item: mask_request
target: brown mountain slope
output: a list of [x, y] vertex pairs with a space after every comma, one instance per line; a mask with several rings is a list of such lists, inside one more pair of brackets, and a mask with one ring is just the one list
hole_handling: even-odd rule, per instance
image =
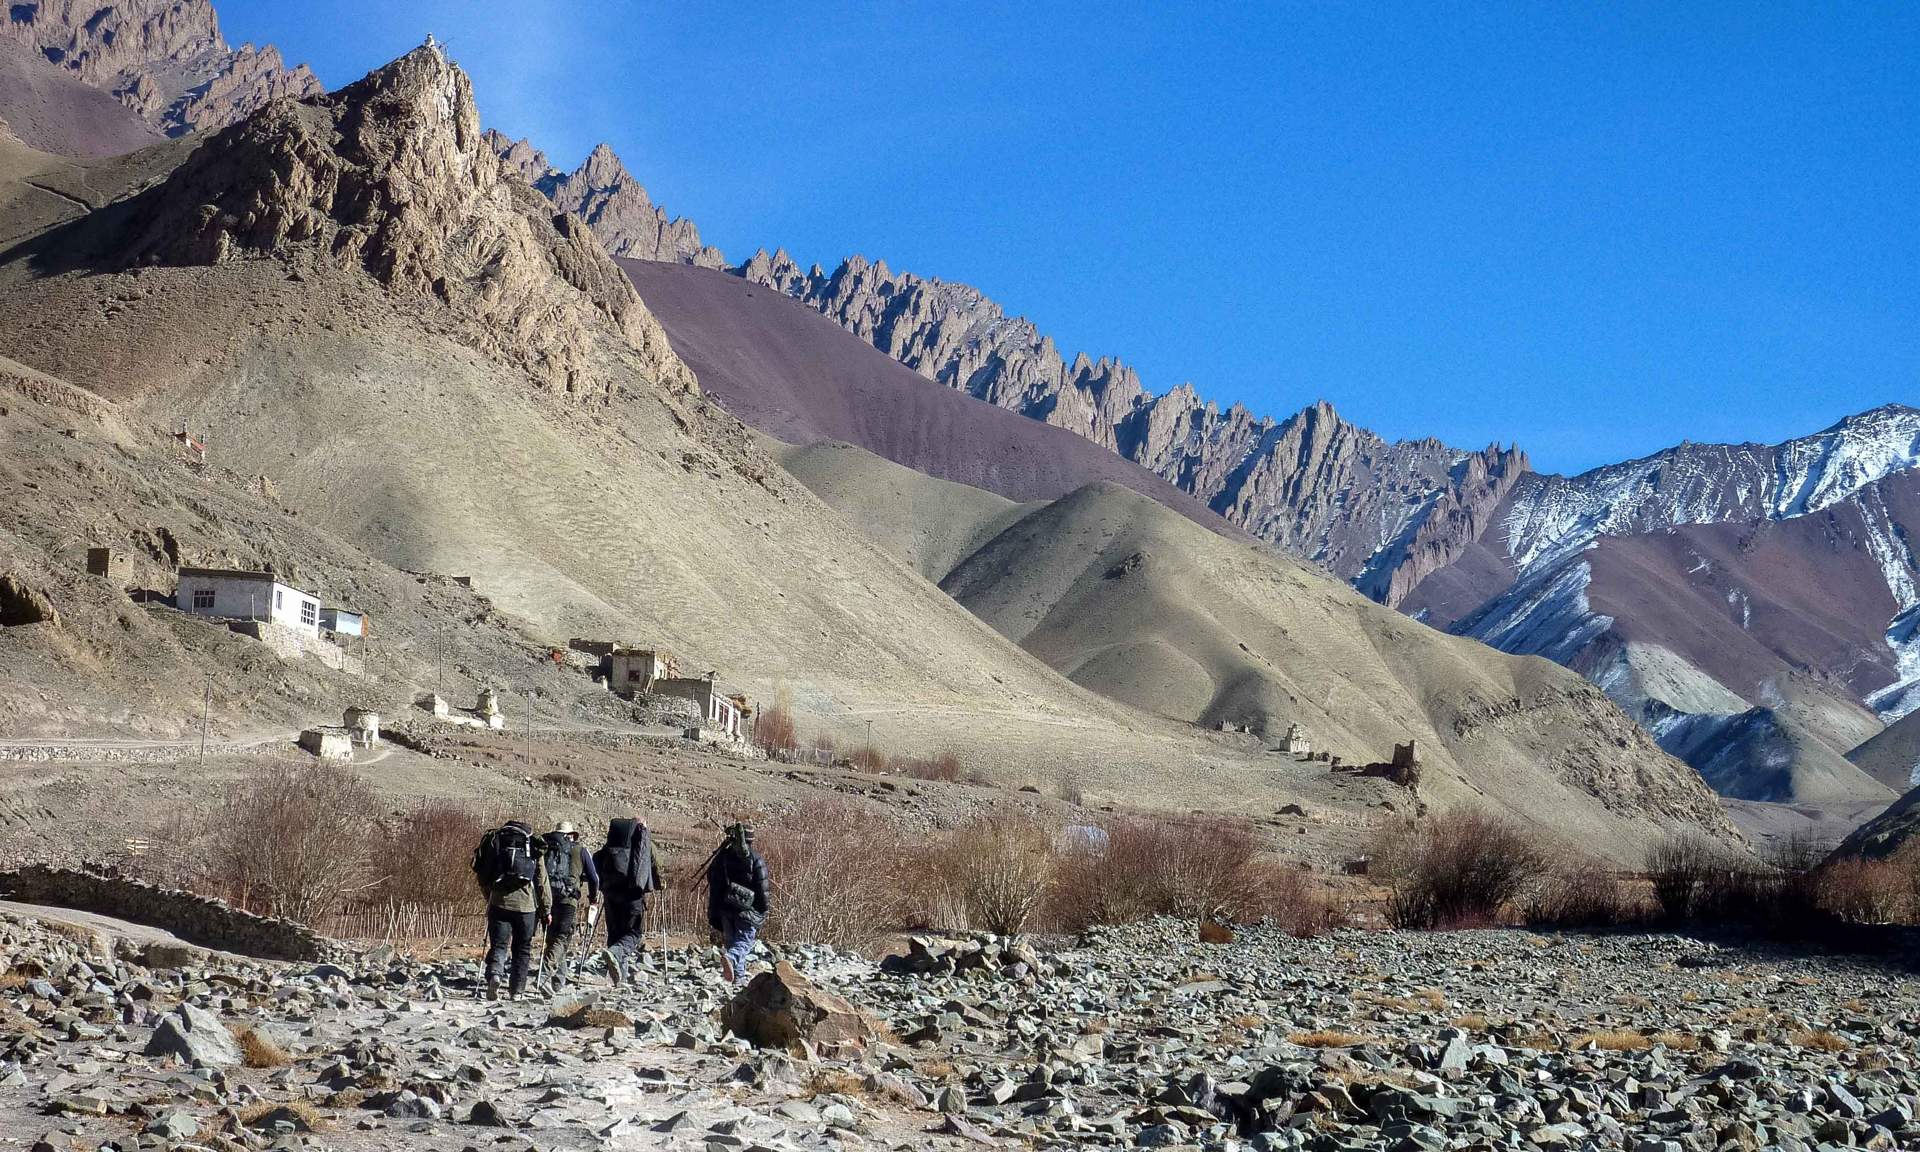
[[0, 118], [18, 139], [38, 151], [80, 158], [96, 158], [126, 153], [162, 141], [166, 136], [106, 92], [90, 86], [70, 74], [31, 55], [10, 50], [0, 53]]
[[1695, 775], [1660, 751], [1591, 685], [1545, 661], [1504, 656], [1475, 643], [1437, 634], [1264, 547], [1222, 538], [1119, 485], [1095, 483], [1046, 505], [1021, 510], [974, 500], [845, 445], [813, 452], [801, 475], [830, 503], [884, 539], [917, 546], [928, 532], [978, 533], [999, 519], [1024, 513], [955, 567], [941, 586], [1004, 634], [1087, 688], [1144, 710], [1209, 727], [1223, 720], [1276, 735], [1291, 722], [1308, 726], [1317, 744], [1352, 763], [1386, 759], [1395, 743], [1416, 739], [1426, 752], [1428, 795], [1441, 804], [1471, 801], [1498, 806], [1567, 835], [1601, 834], [1624, 860], [1673, 822], [1725, 827], [1716, 804]]
[[1854, 765], [1895, 790], [1905, 790], [1920, 785], [1920, 711], [1904, 717], [1848, 752], [1847, 757]]
[[1068, 432], [1037, 423], [926, 380], [780, 293], [710, 270], [666, 263], [620, 262], [705, 389], [747, 424], [791, 444], [825, 439], [849, 443], [926, 475], [986, 490], [1015, 501], [1055, 498], [1096, 479], [1118, 482], [1202, 522], [1222, 526], [1218, 518], [1164, 480]]
[[[0, 351], [108, 397], [134, 422], [171, 428], [185, 421], [210, 444], [215, 467], [265, 479], [292, 515], [394, 569], [471, 574], [475, 588], [549, 646], [583, 634], [659, 643], [767, 698], [786, 687], [809, 725], [851, 735], [873, 720], [879, 739], [904, 752], [959, 746], [995, 775], [1042, 780], [1069, 768], [1104, 794], [1167, 803], [1167, 779], [1193, 777], [1179, 803], [1269, 812], [1313, 785], [1250, 767], [1246, 751], [1086, 693], [1010, 643], [834, 514], [753, 445], [747, 429], [693, 391], [630, 285], [607, 258], [500, 166], [478, 137], [464, 75], [425, 49], [330, 98], [276, 106], [205, 141], [160, 184], [0, 254]], [[78, 547], [18, 472], [3, 496], [35, 517], [35, 533]], [[102, 487], [122, 532], [157, 515], [145, 491]], [[301, 553], [301, 538], [265, 527], [250, 554]]]

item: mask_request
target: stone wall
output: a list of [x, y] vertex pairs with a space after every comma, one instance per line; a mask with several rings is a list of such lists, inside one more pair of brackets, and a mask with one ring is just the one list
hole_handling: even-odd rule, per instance
[[93, 913], [161, 929], [200, 947], [266, 959], [301, 961], [326, 959], [341, 951], [338, 945], [304, 926], [291, 921], [254, 915], [219, 901], [134, 880], [78, 870], [32, 865], [0, 873], [0, 896], [22, 903], [66, 908]]

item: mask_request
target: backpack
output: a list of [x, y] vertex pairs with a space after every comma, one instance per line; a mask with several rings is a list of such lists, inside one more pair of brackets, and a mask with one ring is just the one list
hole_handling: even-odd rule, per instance
[[617, 819], [610, 821], [607, 842], [593, 857], [603, 888], [614, 892], [629, 893], [653, 891], [656, 886], [653, 872], [650, 833], [644, 824], [636, 820]]
[[531, 883], [538, 874], [538, 861], [530, 834], [524, 827], [509, 824], [485, 834], [474, 854], [473, 869], [483, 884], [492, 887], [508, 886], [517, 887]]
[[545, 840], [545, 864], [553, 902], [557, 904], [572, 904], [577, 902], [580, 894], [580, 886], [575, 873], [575, 845], [567, 836], [554, 832]]

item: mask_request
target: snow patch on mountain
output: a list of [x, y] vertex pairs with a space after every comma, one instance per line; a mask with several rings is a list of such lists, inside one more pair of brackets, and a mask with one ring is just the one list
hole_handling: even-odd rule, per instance
[[1895, 472], [1920, 468], [1920, 409], [1890, 404], [1843, 420], [1823, 432], [1775, 446], [1682, 444], [1649, 457], [1603, 467], [1574, 477], [1544, 476], [1516, 490], [1504, 526], [1509, 554], [1523, 572], [1581, 550], [1599, 536], [1651, 532], [1680, 525], [1795, 516], [1824, 509]]
[[1465, 634], [1509, 653], [1543, 656], [1565, 664], [1615, 623], [1612, 617], [1593, 613], [1587, 593], [1592, 581], [1591, 563], [1580, 559], [1534, 579], [1518, 582], [1468, 624]]

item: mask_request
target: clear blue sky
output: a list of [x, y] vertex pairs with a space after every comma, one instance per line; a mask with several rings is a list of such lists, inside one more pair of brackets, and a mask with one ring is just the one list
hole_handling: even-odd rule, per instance
[[1074, 350], [1120, 355], [1158, 392], [1188, 379], [1207, 397], [1281, 415], [1320, 397], [1388, 437], [1434, 435], [1461, 446], [1518, 441], [1544, 470], [1578, 470], [1681, 440], [1783, 439], [1891, 399], [1920, 404], [1920, 4], [1276, 5], [1237, 9], [1174, 5], [703, 5], [216, 0], [229, 39], [274, 43], [336, 88], [436, 33], [474, 78], [485, 123], [536, 142], [567, 167], [604, 138], [670, 212], [690, 217], [733, 261], [782, 244], [805, 264], [860, 252], [900, 268], [973, 283]]

